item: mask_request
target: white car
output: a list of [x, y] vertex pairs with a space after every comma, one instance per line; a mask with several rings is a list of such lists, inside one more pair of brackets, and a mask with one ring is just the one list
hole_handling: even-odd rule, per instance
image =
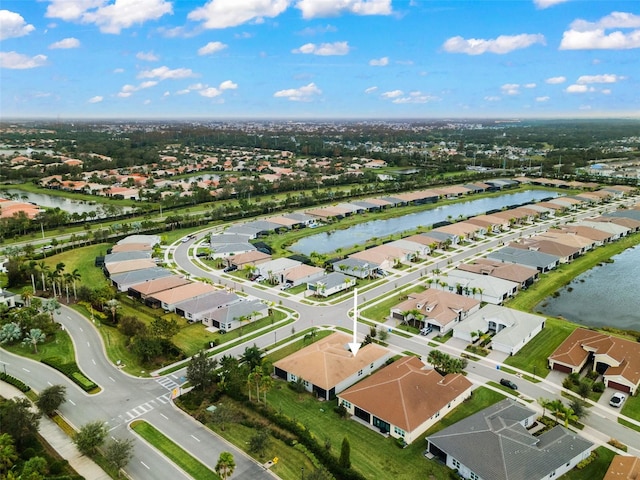
[[618, 408], [621, 407], [621, 406], [626, 398], [626, 396], [621, 393], [618, 392], [614, 393], [609, 402], [610, 406]]

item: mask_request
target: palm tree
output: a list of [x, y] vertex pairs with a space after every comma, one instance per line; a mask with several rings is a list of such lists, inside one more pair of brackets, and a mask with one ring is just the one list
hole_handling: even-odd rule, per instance
[[73, 287], [74, 297], [75, 300], [77, 300], [77, 297], [76, 282], [80, 280], [81, 279], [81, 275], [77, 268], [71, 272], [71, 279]]
[[45, 277], [50, 269], [49, 265], [47, 265], [44, 261], [40, 261], [37, 265], [38, 268], [41, 275], [42, 287], [43, 291], [46, 291], [46, 286]]
[[28, 307], [31, 306], [31, 299], [33, 298], [34, 294], [34, 289], [31, 287], [24, 287], [21, 292], [21, 297], [24, 303], [24, 305]]
[[13, 437], [6, 433], [1, 435], [0, 436], [0, 474], [4, 474], [4, 472], [8, 472], [14, 464], [19, 458], [14, 444]]
[[216, 473], [224, 480], [230, 477], [233, 473], [235, 469], [236, 465], [232, 454], [228, 452], [221, 452], [215, 468]]
[[60, 308], [61, 306], [58, 300], [54, 297], [47, 300], [42, 304], [43, 311], [49, 313], [51, 318], [52, 323], [54, 320], [54, 313], [60, 314]]
[[38, 354], [37, 344], [45, 341], [46, 335], [39, 329], [33, 328], [26, 334], [23, 340], [23, 344], [29, 344], [33, 345], [34, 349], [34, 353]]
[[69, 273], [64, 273], [63, 276], [63, 281], [65, 288], [66, 295], [66, 299], [67, 305], [69, 302], [69, 285], [71, 282], [71, 276], [73, 276]]
[[112, 315], [112, 319], [113, 323], [116, 323], [116, 317], [117, 311], [120, 306], [120, 302], [119, 301], [115, 299], [111, 299], [106, 302], [106, 305], [109, 309]]

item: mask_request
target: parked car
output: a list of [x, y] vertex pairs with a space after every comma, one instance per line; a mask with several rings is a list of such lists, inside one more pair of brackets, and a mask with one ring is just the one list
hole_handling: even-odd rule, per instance
[[238, 267], [235, 265], [231, 265], [225, 268], [224, 268], [223, 272], [227, 273], [230, 272], [237, 270]]
[[504, 378], [500, 380], [500, 384], [503, 386], [504, 386], [513, 390], [517, 390], [518, 388], [516, 384], [510, 380]]
[[622, 405], [626, 398], [626, 396], [619, 392], [615, 392], [612, 396], [609, 402], [610, 406], [618, 408]]
[[420, 330], [420, 334], [424, 336], [425, 336], [432, 332], [432, 327], [430, 326], [426, 326], [428, 327], [425, 327]]
[[286, 290], [292, 287], [293, 285], [290, 283], [285, 283], [281, 286], [281, 290]]

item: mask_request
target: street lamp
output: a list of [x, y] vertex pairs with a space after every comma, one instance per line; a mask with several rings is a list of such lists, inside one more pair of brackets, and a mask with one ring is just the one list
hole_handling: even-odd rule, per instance
[[304, 467], [301, 467], [301, 480], [304, 480]]

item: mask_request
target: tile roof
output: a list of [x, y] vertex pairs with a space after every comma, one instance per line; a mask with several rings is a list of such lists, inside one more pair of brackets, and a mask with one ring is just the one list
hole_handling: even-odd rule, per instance
[[434, 370], [428, 368], [415, 356], [406, 356], [394, 362], [341, 393], [340, 397], [376, 416], [408, 432], [412, 431], [428, 420], [448, 404], [472, 388], [472, 383], [460, 374], [450, 374], [444, 377]]
[[[436, 321], [439, 325], [443, 327], [458, 318], [459, 312], [467, 312], [478, 306], [481, 302], [472, 298], [441, 290], [430, 288], [425, 291], [420, 293], [412, 293], [408, 295], [408, 300], [394, 306], [392, 310], [398, 310], [402, 312], [417, 309], [424, 315], [426, 321]], [[421, 304], [420, 310], [416, 307]]]
[[604, 480], [636, 480], [640, 479], [640, 458], [633, 456], [629, 456], [615, 455], [603, 479]]
[[274, 364], [277, 367], [324, 389], [329, 390], [342, 381], [350, 377], [379, 359], [390, 355], [390, 351], [375, 344], [369, 344], [360, 348], [355, 358], [347, 348], [347, 344], [352, 341], [352, 337], [344, 333], [336, 332], [290, 355]]

